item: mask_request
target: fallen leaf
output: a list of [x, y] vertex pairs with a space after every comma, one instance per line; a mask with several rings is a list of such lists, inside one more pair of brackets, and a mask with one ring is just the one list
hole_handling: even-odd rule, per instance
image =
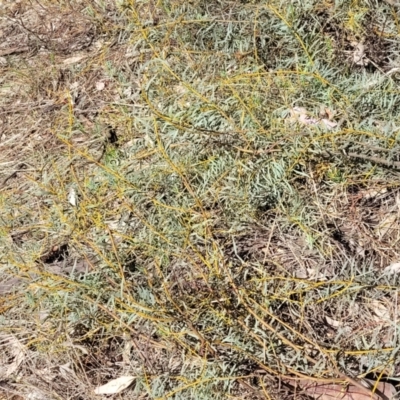
[[306, 125], [314, 125], [318, 123], [318, 120], [314, 118], [312, 118], [304, 114], [302, 114], [298, 117], [298, 121], [303, 124]]
[[321, 106], [320, 109], [320, 117], [323, 118], [327, 118], [329, 120], [333, 119], [335, 112], [329, 108], [324, 106]]
[[0, 341], [1, 345], [7, 347], [9, 352], [13, 356], [13, 360], [9, 365], [0, 366], [0, 380], [7, 378], [16, 372], [24, 359], [25, 359], [25, 347], [16, 337], [11, 335], [10, 336], [1, 336]]
[[369, 199], [377, 197], [378, 195], [382, 195], [386, 193], [388, 191], [387, 188], [383, 187], [385, 188], [373, 189], [369, 189], [361, 191], [360, 190], [360, 194], [366, 199]]
[[311, 280], [323, 281], [327, 280], [326, 276], [313, 268], [307, 268], [306, 270], [308, 275], [308, 279]]
[[[364, 390], [356, 385], [350, 384], [346, 386], [334, 383], [320, 383], [316, 382], [311, 379], [299, 379], [301, 380], [291, 381], [289, 380], [285, 381], [312, 398], [320, 400], [382, 400], [383, 398], [392, 399], [396, 393], [396, 389], [393, 385], [382, 382], [377, 383], [370, 380], [364, 380], [369, 387]], [[372, 392], [376, 384], [375, 394]]]
[[51, 314], [49, 310], [48, 309], [44, 309], [42, 310], [38, 310], [37, 314], [38, 320], [42, 323], [44, 323], [46, 320]]
[[97, 394], [114, 394], [119, 393], [127, 388], [131, 385], [135, 378], [134, 376], [122, 376], [118, 378], [110, 381], [106, 384], [98, 387], [94, 389], [94, 393]]
[[48, 400], [49, 396], [48, 396], [47, 392], [45, 393], [39, 390], [38, 388], [34, 387], [31, 385], [29, 388], [29, 392], [24, 399], [25, 400]]
[[[290, 116], [289, 121], [293, 123], [299, 123], [303, 125], [317, 125], [324, 128], [330, 130], [336, 127], [337, 123], [326, 118], [319, 119], [310, 117], [306, 109], [302, 107], [295, 107], [290, 110]], [[325, 114], [329, 116], [334, 114], [329, 110], [329, 114], [327, 111]]]
[[327, 316], [325, 316], [326, 321], [331, 327], [335, 327], [335, 328], [339, 327], [343, 325], [343, 322], [335, 320]]
[[96, 82], [96, 90], [98, 91], [102, 91], [105, 87], [105, 83], [102, 81], [98, 81], [100, 82]]
[[64, 60], [63, 63], [66, 65], [68, 65], [76, 63], [80, 61], [86, 57], [84, 56], [74, 56], [76, 57], [71, 57]]
[[361, 66], [365, 66], [369, 63], [365, 56], [365, 48], [364, 43], [360, 42], [358, 43], [353, 43], [354, 46], [353, 59], [354, 64]]
[[373, 311], [379, 319], [379, 320], [383, 319], [387, 320], [390, 319], [390, 312], [388, 308], [381, 302], [376, 300], [373, 300], [371, 303], [372, 309]]
[[321, 123], [324, 127], [328, 129], [332, 129], [336, 127], [337, 125], [337, 123], [333, 121], [331, 121], [327, 119], [323, 119], [322, 118]]
[[313, 121], [308, 115], [307, 110], [303, 107], [292, 107], [294, 108], [290, 109], [290, 121], [293, 122], [297, 122], [306, 123], [306, 121], [310, 122], [310, 120]]
[[398, 263], [393, 263], [388, 266], [384, 269], [384, 272], [391, 274], [394, 274], [399, 272], [400, 270], [400, 262], [396, 262]]
[[68, 200], [71, 205], [75, 207], [77, 204], [77, 198], [75, 189], [72, 187], [71, 186], [68, 196]]

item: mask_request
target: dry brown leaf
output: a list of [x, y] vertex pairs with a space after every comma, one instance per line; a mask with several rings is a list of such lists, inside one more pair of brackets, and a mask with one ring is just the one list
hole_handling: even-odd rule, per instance
[[76, 56], [65, 59], [63, 62], [65, 65], [69, 65], [74, 64], [79, 62], [86, 57], [82, 55], [83, 56]]
[[[326, 129], [330, 130], [336, 127], [337, 123], [326, 118], [319, 119], [310, 117], [306, 109], [302, 107], [295, 107], [290, 110], [290, 114], [289, 121], [292, 123], [299, 123], [302, 125], [317, 125]], [[325, 114], [329, 116], [334, 114], [330, 110], [328, 114], [327, 110]]]
[[98, 91], [102, 91], [105, 87], [105, 82], [103, 81], [97, 81], [95, 87], [96, 85], [96, 90]]
[[15, 336], [9, 335], [11, 336], [4, 336], [0, 338], [2, 339], [0, 342], [2, 346], [7, 348], [9, 352], [14, 358], [10, 364], [6, 365], [0, 366], [0, 380], [8, 377], [16, 372], [24, 359], [26, 354], [25, 347]]
[[328, 129], [332, 129], [336, 127], [337, 125], [337, 123], [333, 121], [328, 120], [330, 119], [325, 119], [325, 118], [321, 120], [321, 124], [326, 128]]
[[365, 47], [363, 43], [361, 42], [357, 43], [353, 43], [354, 46], [353, 59], [354, 64], [361, 66], [365, 66], [368, 65], [368, 61], [365, 56]]
[[325, 316], [326, 321], [330, 326], [335, 328], [339, 327], [343, 325], [343, 322], [335, 320], [327, 316]]
[[77, 205], [77, 197], [75, 189], [72, 186], [69, 191], [68, 198], [69, 203], [73, 206], [76, 207]]
[[323, 281], [327, 280], [327, 277], [325, 275], [313, 268], [307, 268], [306, 270], [308, 275], [307, 279], [312, 280]]
[[329, 108], [324, 106], [321, 106], [320, 109], [320, 117], [323, 118], [327, 118], [328, 120], [332, 120], [335, 114], [335, 112]]
[[[390, 384], [382, 382], [376, 383], [375, 381], [365, 380], [365, 382], [371, 387], [364, 390], [356, 385], [350, 384], [346, 386], [334, 383], [320, 383], [316, 382], [311, 379], [301, 379], [294, 383], [291, 381], [285, 381], [312, 398], [320, 400], [372, 400], [393, 399], [393, 397], [396, 393], [396, 390], [394, 386]], [[373, 391], [376, 384], [376, 389], [374, 394]]]
[[390, 312], [388, 308], [381, 302], [376, 300], [374, 300], [371, 302], [371, 306], [373, 311], [378, 318], [379, 321], [383, 320], [387, 320], [390, 319]]
[[118, 378], [110, 381], [106, 384], [98, 387], [94, 389], [94, 393], [97, 394], [114, 394], [119, 393], [127, 388], [131, 385], [135, 378], [134, 376], [122, 376]]
[[[49, 398], [49, 396], [48, 393], [44, 392], [39, 389], [35, 387], [30, 386], [29, 388], [29, 392], [27, 393], [26, 394], [25, 400], [48, 400]], [[54, 399], [54, 397], [50, 397], [52, 399]]]
[[373, 188], [360, 191], [360, 193], [365, 199], [369, 199], [377, 197], [378, 195], [382, 195], [386, 193], [387, 193], [388, 189], [385, 187], [381, 188], [377, 188], [379, 189]]
[[316, 124], [319, 120], [309, 117], [308, 113], [306, 109], [302, 107], [293, 107], [290, 111], [290, 121], [293, 122], [300, 122], [300, 123], [305, 125]]
[[318, 122], [318, 120], [314, 118], [312, 118], [304, 114], [302, 114], [298, 116], [298, 122], [305, 125], [316, 125]]
[[391, 274], [394, 274], [400, 272], [400, 262], [396, 262], [391, 264], [384, 269], [384, 272]]

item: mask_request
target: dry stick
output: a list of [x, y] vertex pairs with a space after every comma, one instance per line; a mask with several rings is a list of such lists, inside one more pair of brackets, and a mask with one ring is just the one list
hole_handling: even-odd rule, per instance
[[5, 178], [3, 180], [0, 184], [0, 189], [4, 187], [8, 181], [16, 176], [18, 172], [23, 172], [27, 171], [23, 167], [27, 165], [23, 163], [20, 163], [17, 167], [17, 169], [15, 170]]
[[392, 168], [396, 170], [400, 170], [400, 162], [392, 161], [382, 158], [364, 155], [362, 154], [353, 153], [349, 153], [343, 152], [343, 153], [328, 151], [324, 151], [326, 152], [319, 153], [326, 157], [328, 157], [334, 155], [344, 155], [350, 158], [355, 158], [363, 160], [369, 161], [376, 164], [383, 165], [387, 167]]
[[391, 161], [381, 158], [369, 156], [361, 154], [353, 153], [344, 153], [349, 157], [356, 158], [369, 161], [378, 164], [384, 165], [388, 167], [390, 167], [397, 170], [400, 170], [400, 162]]
[[15, 23], [22, 27], [26, 32], [34, 36], [37, 40], [41, 42], [45, 45], [47, 45], [47, 42], [41, 38], [38, 34], [34, 32], [25, 26], [23, 22], [21, 16], [18, 20], [17, 18], [6, 17], [6, 19]]
[[14, 54], [19, 53], [21, 53], [29, 51], [29, 47], [14, 47], [8, 49], [0, 50], [0, 56], [5, 56]]

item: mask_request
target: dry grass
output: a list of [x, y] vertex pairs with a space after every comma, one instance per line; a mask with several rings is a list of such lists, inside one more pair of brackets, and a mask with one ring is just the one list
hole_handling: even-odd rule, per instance
[[370, 379], [396, 381], [399, 374], [398, 277], [384, 268], [400, 261], [398, 246], [400, 201], [398, 164], [399, 100], [399, 28], [395, 5], [376, 1], [283, 3], [273, 0], [264, 5], [251, 1], [78, 1], [0, 1], [0, 345], [0, 398], [27, 399], [98, 399], [92, 389], [122, 375], [136, 376], [133, 385], [115, 398], [134, 399], [307, 399], [287, 382], [297, 377], [330, 382]]

